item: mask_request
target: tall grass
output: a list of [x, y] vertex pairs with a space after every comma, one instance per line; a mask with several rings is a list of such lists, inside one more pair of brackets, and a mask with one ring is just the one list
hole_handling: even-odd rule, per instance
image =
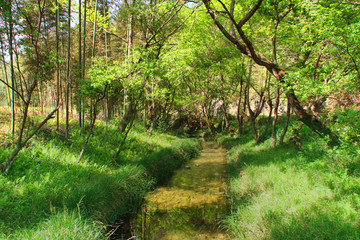
[[87, 219], [82, 218], [82, 216], [76, 211], [69, 212], [68, 210], [64, 210], [59, 212], [52, 215], [46, 220], [38, 224], [39, 225], [32, 229], [23, 229], [17, 232], [6, 237], [4, 236], [5, 239], [34, 240], [62, 240], [66, 239], [73, 240], [88, 240], [90, 239], [95, 240], [106, 239], [103, 233], [104, 229], [101, 224], [99, 224], [94, 221], [91, 222]]
[[234, 239], [360, 239], [360, 168], [359, 149], [343, 145], [336, 149], [328, 149], [326, 142], [312, 135], [307, 129], [303, 129], [302, 134], [303, 139], [302, 151], [296, 152], [292, 145], [279, 146], [272, 149], [270, 141], [256, 146], [253, 141], [246, 141], [230, 150], [228, 156], [229, 163], [227, 167], [229, 177], [228, 188], [232, 203], [231, 215], [223, 222]]
[[187, 139], [172, 145], [172, 146], [144, 157], [140, 162], [146, 169], [147, 173], [149, 173], [152, 178], [155, 179], [159, 185], [173, 175], [174, 171], [178, 168], [188, 160], [196, 156], [199, 152], [200, 146], [197, 140], [193, 139]]
[[[115, 129], [113, 125], [100, 125], [95, 132], [81, 162], [77, 162], [77, 158], [83, 143], [84, 137], [74, 130], [71, 140], [71, 147], [64, 143], [58, 135], [48, 129], [32, 140], [30, 144], [19, 153], [18, 158], [7, 176], [0, 176], [0, 237], [7, 239], [104, 239], [106, 234], [104, 226], [113, 222], [135, 211], [142, 203], [144, 195], [153, 188], [156, 183], [171, 175], [172, 168], [163, 168], [162, 165], [178, 167], [182, 162], [195, 155], [199, 147], [197, 141], [177, 138], [166, 134], [154, 132], [153, 136], [149, 137], [141, 127], [136, 127], [131, 133], [123, 149], [119, 159], [113, 159], [114, 154], [117, 150], [117, 144], [122, 136]], [[0, 147], [0, 163], [10, 154], [11, 149], [4, 147]], [[159, 169], [151, 169], [155, 165]]]

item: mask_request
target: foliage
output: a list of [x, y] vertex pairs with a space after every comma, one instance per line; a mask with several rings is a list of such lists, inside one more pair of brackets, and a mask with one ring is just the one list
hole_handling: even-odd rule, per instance
[[359, 146], [360, 138], [360, 119], [359, 110], [349, 109], [338, 109], [335, 111], [330, 113], [329, 115], [329, 119], [334, 130], [336, 130], [341, 137], [344, 143], [344, 144], [349, 143]]

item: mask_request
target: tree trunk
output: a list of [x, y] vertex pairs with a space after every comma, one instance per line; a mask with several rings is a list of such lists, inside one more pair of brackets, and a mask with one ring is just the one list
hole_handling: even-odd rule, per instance
[[93, 128], [94, 129], [97, 116], [97, 112], [96, 109], [98, 104], [101, 100], [105, 98], [107, 90], [107, 85], [105, 88], [102, 96], [95, 100], [94, 104], [92, 106], [93, 110], [93, 118], [91, 119], [90, 128], [88, 135], [81, 151], [78, 160], [79, 163], [81, 160], [86, 147], [93, 132]]
[[276, 91], [276, 96], [274, 110], [274, 117], [272, 127], [272, 137], [273, 141], [272, 144], [274, 148], [276, 146], [277, 138], [276, 126], [278, 118], [278, 109], [280, 101], [280, 89], [278, 85]]
[[68, 39], [67, 58], [67, 74], [66, 93], [66, 127], [65, 134], [66, 142], [69, 143], [69, 105], [70, 85], [70, 62], [71, 52], [70, 54], [71, 46], [71, 0], [69, 0], [68, 3]]
[[[59, 105], [60, 101], [60, 88], [61, 90], [60, 83], [60, 72], [59, 53], [59, 7], [58, 0], [55, 0], [56, 12], [56, 83], [57, 87], [56, 104]], [[56, 114], [56, 129], [58, 132], [59, 128], [59, 111], [57, 111]]]
[[80, 88], [81, 90], [82, 72], [82, 27], [82, 10], [81, 8], [82, 4], [81, 0], [79, 0], [79, 14], [78, 16], [79, 20], [78, 39], [78, 59], [79, 63], [78, 70], [78, 95], [77, 99], [78, 105], [77, 103], [78, 117], [78, 123], [80, 128], [82, 128], [82, 98]]
[[286, 117], [285, 125], [282, 133], [279, 140], [279, 144], [282, 145], [284, 141], [284, 138], [286, 134], [290, 120], [291, 112], [291, 106], [289, 102], [288, 102], [287, 106]]
[[226, 106], [225, 102], [224, 91], [224, 77], [222, 73], [221, 74], [221, 98], [222, 102], [221, 107], [223, 111], [223, 117], [225, 121], [225, 127], [226, 131], [228, 131], [230, 127], [229, 119], [228, 118]]
[[13, 23], [12, 16], [11, 7], [10, 5], [9, 33], [9, 46], [10, 66], [10, 72], [11, 80], [12, 92], [11, 111], [12, 120], [11, 121], [12, 136], [14, 137], [15, 135], [15, 120], [16, 122], [15, 115], [15, 76], [13, 62]]
[[97, 19], [97, 12], [98, 4], [98, 0], [96, 0], [95, 3], [94, 19], [93, 37], [92, 50], [92, 58], [96, 57], [95, 56], [95, 47], [96, 35]]
[[122, 140], [119, 146], [118, 150], [116, 154], [115, 159], [118, 159], [121, 151], [122, 147], [124, 144], [127, 138], [128, 134], [130, 131], [133, 125], [136, 115], [136, 110], [134, 110], [132, 119], [129, 126], [128, 127]]
[[205, 102], [203, 105], [203, 111], [206, 121], [207, 126], [212, 136], [215, 136], [215, 134], [210, 122], [208, 113], [207, 108]]
[[132, 101], [130, 101], [126, 107], [125, 113], [124, 114], [120, 122], [119, 126], [119, 130], [120, 132], [124, 132], [129, 122], [129, 120], [131, 116], [132, 112], [133, 114], [134, 109]]
[[[84, 0], [84, 13], [83, 32], [83, 46], [82, 51], [83, 49], [82, 64], [82, 81], [85, 82], [85, 72], [86, 54], [86, 26], [87, 8], [87, 0]], [[85, 106], [84, 108], [85, 103], [85, 99], [83, 98], [81, 98], [82, 102], [81, 107], [82, 116], [81, 123], [81, 132], [84, 133], [85, 131]]]
[[[243, 92], [243, 80], [241, 77], [240, 84], [240, 88], [238, 101], [237, 108], [237, 113], [236, 118], [237, 116], [238, 130], [238, 136], [240, 137], [242, 135], [243, 129], [243, 117], [241, 113], [240, 115], [241, 103]], [[245, 101], [245, 96], [244, 99]]]
[[[6, 64], [4, 52], [4, 48], [1, 36], [0, 37], [1, 49], [3, 65], [4, 65], [3, 72], [4, 70], [4, 75], [6, 84], [9, 85], [8, 81], [8, 77]], [[11, 107], [11, 95], [10, 88], [7, 88], [8, 98], [8, 106]]]

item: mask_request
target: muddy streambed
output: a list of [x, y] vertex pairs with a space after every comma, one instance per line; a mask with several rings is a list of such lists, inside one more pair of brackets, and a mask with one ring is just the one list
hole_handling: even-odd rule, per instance
[[147, 195], [145, 203], [139, 213], [130, 220], [130, 230], [133, 237], [141, 240], [160, 239], [169, 239], [173, 240], [180, 239], [226, 239], [226, 235], [219, 229], [219, 221], [222, 216], [226, 214], [226, 201], [224, 193], [225, 177], [226, 150], [215, 143], [211, 142], [202, 142], [203, 148], [199, 157], [190, 161], [181, 169], [177, 170], [175, 174], [166, 185], [155, 190]]

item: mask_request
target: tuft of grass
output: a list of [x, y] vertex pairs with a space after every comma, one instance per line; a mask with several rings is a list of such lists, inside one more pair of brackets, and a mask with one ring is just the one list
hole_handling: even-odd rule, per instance
[[61, 240], [65, 239], [78, 240], [86, 240], [90, 239], [97, 240], [105, 239], [104, 234], [104, 229], [101, 224], [94, 221], [92, 222], [86, 219], [83, 219], [81, 215], [76, 211], [69, 212], [68, 210], [65, 210], [52, 215], [46, 220], [38, 224], [35, 228], [31, 229], [24, 229], [17, 232], [16, 233], [4, 238], [5, 239], [33, 240], [43, 239], [44, 240]]

